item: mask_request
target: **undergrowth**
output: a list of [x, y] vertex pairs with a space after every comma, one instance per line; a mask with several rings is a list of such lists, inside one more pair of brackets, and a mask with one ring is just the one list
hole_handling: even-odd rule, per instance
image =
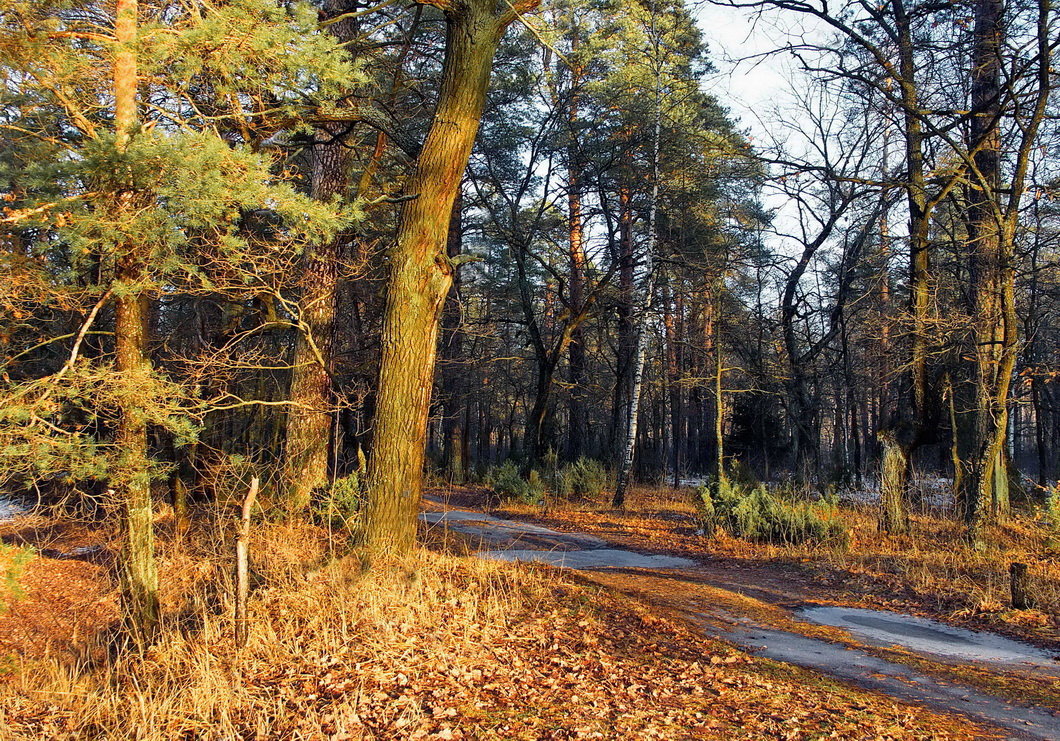
[[0, 614], [6, 612], [12, 603], [24, 596], [24, 591], [21, 581], [26, 565], [34, 556], [34, 549], [0, 543]]
[[319, 499], [314, 502], [314, 513], [317, 520], [333, 528], [345, 528], [352, 532], [356, 532], [360, 525], [367, 500], [360, 472], [354, 471], [346, 476], [337, 479], [323, 491]]
[[536, 470], [530, 472], [529, 477], [524, 478], [517, 464], [513, 461], [506, 461], [500, 465], [489, 467], [483, 477], [483, 483], [492, 489], [502, 501], [513, 501], [525, 504], [539, 504], [543, 501], [545, 494], [545, 486], [540, 474]]
[[601, 462], [590, 458], [580, 457], [575, 461], [568, 463], [558, 469], [555, 475], [554, 489], [557, 495], [565, 499], [591, 499], [614, 487], [613, 475]]
[[620, 596], [574, 583], [557, 571], [541, 567], [517, 567], [423, 550], [367, 570], [353, 553], [338, 551], [324, 528], [277, 522], [257, 523], [251, 536], [255, 588], [249, 604], [249, 643], [240, 651], [233, 646], [228, 561], [224, 523], [199, 521], [180, 544], [164, 541], [165, 622], [160, 640], [144, 653], [116, 649], [105, 630], [93, 639], [81, 635], [77, 661], [51, 654], [21, 661], [0, 684], [0, 738], [63, 741], [293, 739], [414, 739], [695, 738], [776, 739], [825, 735], [864, 739], [973, 738], [950, 721], [816, 678], [776, 676], [769, 665], [734, 651]]
[[530, 505], [542, 504], [549, 495], [566, 500], [593, 499], [614, 486], [614, 478], [610, 471], [599, 461], [584, 457], [560, 466], [555, 455], [551, 453], [544, 460], [545, 473], [533, 468], [526, 476], [515, 461], [509, 461], [487, 468], [481, 478], [482, 483], [491, 488], [501, 501]]
[[847, 530], [833, 501], [812, 502], [783, 497], [770, 491], [763, 485], [749, 487], [723, 479], [698, 488], [700, 519], [704, 530], [709, 533], [720, 527], [735, 537], [757, 542], [792, 545], [807, 542], [826, 542], [844, 544], [847, 538]]

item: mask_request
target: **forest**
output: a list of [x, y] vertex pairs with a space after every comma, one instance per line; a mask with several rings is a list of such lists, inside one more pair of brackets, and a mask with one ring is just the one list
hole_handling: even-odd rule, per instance
[[[0, 0], [0, 727], [0, 738], [929, 738], [1060, 737], [1060, 297], [1060, 95], [1054, 91], [1060, 30], [1050, 0], [234, 0]], [[740, 615], [763, 630], [857, 651], [926, 679], [933, 696], [797, 659], [731, 627]], [[907, 646], [903, 640], [972, 629], [1014, 645], [1018, 661]], [[750, 108], [722, 84], [762, 65], [782, 72], [783, 85]], [[857, 632], [880, 615], [914, 619], [881, 644]], [[810, 614], [827, 606], [878, 615], [810, 626]], [[945, 686], [955, 684], [984, 699], [956, 707]]]

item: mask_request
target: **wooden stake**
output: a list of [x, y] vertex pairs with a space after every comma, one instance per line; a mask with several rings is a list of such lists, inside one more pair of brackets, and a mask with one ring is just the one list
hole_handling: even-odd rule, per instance
[[259, 477], [253, 477], [251, 483], [249, 491], [242, 505], [241, 514], [235, 545], [235, 563], [236, 581], [234, 627], [235, 644], [239, 648], [245, 645], [247, 636], [247, 627], [246, 606], [249, 590], [249, 575], [248, 571], [250, 522], [251, 512], [259, 489]]

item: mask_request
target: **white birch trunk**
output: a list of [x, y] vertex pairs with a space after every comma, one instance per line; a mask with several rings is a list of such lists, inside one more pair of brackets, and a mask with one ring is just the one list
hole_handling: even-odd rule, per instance
[[657, 31], [653, 29], [655, 52], [652, 60], [655, 67], [655, 86], [654, 119], [652, 146], [652, 181], [647, 242], [642, 262], [642, 275], [634, 297], [633, 322], [635, 335], [633, 361], [634, 365], [625, 429], [625, 440], [613, 498], [613, 506], [620, 507], [624, 505], [632, 474], [638, 426], [638, 416], [643, 380], [646, 350], [646, 338], [649, 313], [651, 309], [654, 291], [654, 262], [657, 239], [657, 225], [660, 166], [661, 114], [661, 63]]

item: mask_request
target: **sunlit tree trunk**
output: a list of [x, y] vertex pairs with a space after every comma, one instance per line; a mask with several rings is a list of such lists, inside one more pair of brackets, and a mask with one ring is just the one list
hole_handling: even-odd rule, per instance
[[647, 346], [648, 323], [654, 294], [655, 268], [654, 264], [657, 239], [661, 133], [662, 114], [661, 107], [661, 61], [657, 47], [654, 62], [656, 66], [653, 135], [652, 139], [651, 184], [647, 240], [641, 262], [641, 279], [634, 298], [634, 312], [632, 318], [634, 337], [632, 360], [633, 364], [628, 404], [624, 426], [625, 438], [616, 479], [616, 487], [612, 501], [613, 507], [623, 507], [632, 477], [638, 427], [638, 414], [640, 405]]
[[906, 458], [905, 447], [897, 442], [889, 430], [883, 430], [879, 433], [882, 452], [881, 470], [880, 479], [882, 516], [880, 528], [891, 533], [905, 533], [908, 529], [908, 516], [905, 501], [905, 486], [908, 464]]
[[[116, 369], [126, 387], [119, 414], [115, 442], [119, 455], [116, 489], [123, 496], [126, 510], [126, 533], [121, 574], [123, 611], [129, 624], [140, 640], [149, 640], [157, 633], [159, 618], [158, 577], [154, 551], [153, 514], [148, 453], [147, 427], [143, 411], [137, 401], [137, 386], [149, 384], [150, 364], [147, 354], [147, 304], [139, 289], [145, 270], [142, 254], [135, 244], [121, 245], [117, 261], [116, 278], [123, 288], [116, 301], [115, 318]], [[113, 85], [115, 112], [115, 145], [124, 152], [137, 125], [138, 62], [135, 49], [138, 32], [138, 0], [116, 0], [115, 47], [113, 62]], [[121, 208], [132, 208], [133, 193], [120, 195]]]
[[[576, 162], [569, 165], [568, 180], [569, 259], [569, 296], [571, 313], [581, 313], [585, 303], [585, 267], [584, 234], [579, 166]], [[573, 332], [568, 353], [570, 392], [569, 407], [570, 423], [568, 453], [572, 460], [583, 454], [588, 434], [588, 416], [583, 398], [586, 362], [586, 353], [584, 329], [579, 325]], [[576, 145], [571, 145], [567, 155], [572, 158], [577, 158]]]
[[390, 275], [381, 336], [382, 349], [372, 452], [369, 464], [365, 544], [371, 552], [395, 555], [410, 549], [414, 543], [417, 512], [421, 497], [425, 442], [441, 312], [452, 281], [453, 261], [446, 255], [445, 246], [454, 203], [480, 123], [494, 54], [507, 25], [532, 4], [496, 4], [490, 0], [470, 0], [458, 4], [436, 3], [447, 15], [446, 52], [438, 101], [432, 123], [406, 188], [414, 198], [404, 204], [394, 245], [389, 253]]

